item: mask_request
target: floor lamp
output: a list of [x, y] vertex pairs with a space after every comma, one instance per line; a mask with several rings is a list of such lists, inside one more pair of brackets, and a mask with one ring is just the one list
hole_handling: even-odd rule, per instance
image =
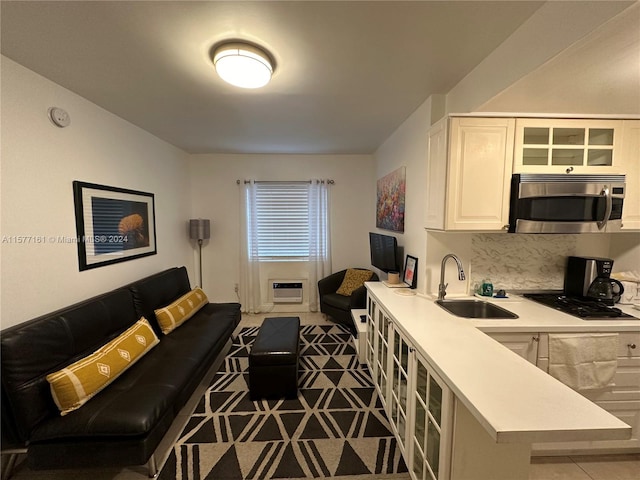
[[200, 282], [199, 286], [202, 287], [202, 246], [203, 240], [210, 238], [210, 219], [190, 219], [190, 239], [198, 241], [199, 249], [199, 276]]

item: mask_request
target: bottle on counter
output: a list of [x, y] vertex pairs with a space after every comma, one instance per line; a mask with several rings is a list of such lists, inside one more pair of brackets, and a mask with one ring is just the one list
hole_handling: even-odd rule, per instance
[[481, 295], [484, 296], [492, 297], [493, 295], [493, 285], [490, 279], [487, 276], [482, 282], [482, 291]]

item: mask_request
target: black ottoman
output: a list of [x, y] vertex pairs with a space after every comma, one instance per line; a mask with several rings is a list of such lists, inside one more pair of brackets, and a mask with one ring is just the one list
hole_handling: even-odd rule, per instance
[[297, 397], [298, 379], [299, 337], [300, 323], [300, 317], [265, 318], [249, 355], [249, 387], [251, 400], [257, 400], [263, 398], [293, 398]]

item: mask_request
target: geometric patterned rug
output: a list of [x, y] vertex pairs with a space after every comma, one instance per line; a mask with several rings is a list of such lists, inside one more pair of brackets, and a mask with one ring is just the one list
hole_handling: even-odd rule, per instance
[[180, 436], [160, 474], [162, 480], [219, 480], [308, 478], [321, 479], [339, 476], [384, 475], [404, 473], [405, 479], [407, 469], [385, 415], [366, 366], [360, 365], [349, 332], [340, 325], [307, 325], [301, 327], [299, 391], [296, 399], [250, 401], [248, 387], [248, 354], [258, 332], [258, 327], [244, 328], [234, 340], [230, 351]]

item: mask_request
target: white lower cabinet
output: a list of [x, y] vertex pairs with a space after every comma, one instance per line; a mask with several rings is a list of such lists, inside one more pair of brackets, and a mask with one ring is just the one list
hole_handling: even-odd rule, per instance
[[[620, 332], [618, 338], [617, 370], [611, 386], [595, 390], [580, 391], [578, 392], [633, 428], [632, 438], [628, 440], [550, 443], [532, 445], [532, 453], [536, 455], [582, 453], [617, 453], [628, 450], [637, 451], [640, 447], [640, 333]], [[548, 374], [549, 360], [548, 333], [488, 333], [491, 337], [520, 356], [535, 364]]]
[[411, 395], [410, 402], [411, 413], [410, 417], [409, 444], [408, 466], [413, 480], [437, 480], [450, 478], [450, 469], [453, 395], [442, 380], [435, 374], [426, 361], [412, 350], [410, 366], [412, 372], [410, 386]]
[[409, 387], [410, 349], [413, 350], [398, 328], [394, 326], [392, 336], [392, 348], [393, 354], [390, 358], [391, 363], [389, 367], [389, 377], [390, 389], [389, 394], [390, 412], [389, 419], [392, 429], [398, 440], [400, 448], [406, 459], [407, 457], [407, 440], [408, 400], [407, 396]]
[[535, 333], [488, 333], [489, 336], [533, 364], [537, 364], [538, 347], [539, 339], [539, 335], [536, 331]]
[[375, 316], [373, 320], [375, 345], [372, 371], [375, 384], [383, 406], [388, 415], [389, 399], [389, 380], [390, 376], [389, 369], [389, 348], [392, 338], [390, 334], [392, 330], [392, 326], [390, 316], [375, 303], [373, 309]]
[[369, 298], [367, 299], [367, 330], [365, 348], [365, 359], [370, 372], [371, 378], [376, 379], [375, 367], [376, 349], [376, 340], [377, 340], [375, 328], [376, 308], [376, 303]]
[[[640, 333], [634, 332], [618, 332], [617, 370], [611, 385], [601, 389], [577, 391], [582, 395], [632, 427], [632, 436], [631, 440], [559, 443], [533, 444], [532, 451], [534, 455], [544, 455], [550, 453], [619, 453], [626, 451], [637, 451], [640, 447]], [[541, 334], [539, 344], [538, 367], [548, 373], [549, 359], [548, 334]]]
[[426, 360], [419, 356], [411, 342], [394, 323], [389, 315], [374, 301], [369, 296], [368, 303], [369, 328], [367, 339], [367, 362], [390, 424], [413, 480], [450, 480], [451, 436], [453, 417], [453, 396], [449, 388], [434, 372]]

